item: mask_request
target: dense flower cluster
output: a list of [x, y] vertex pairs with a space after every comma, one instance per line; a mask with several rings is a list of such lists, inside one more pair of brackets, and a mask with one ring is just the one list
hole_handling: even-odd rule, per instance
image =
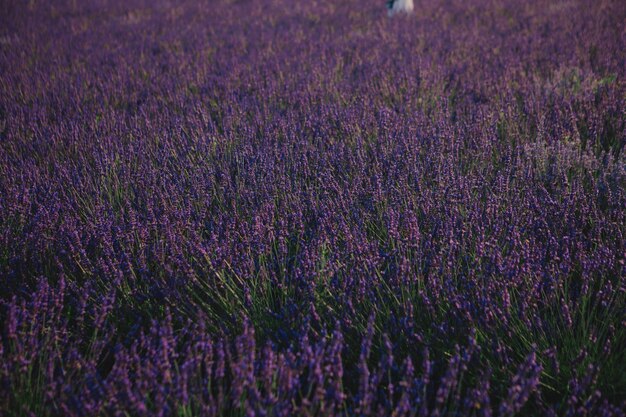
[[414, 14], [388, 17], [383, 0], [179, 0], [0, 1], [0, 414], [11, 416], [194, 416], [198, 415], [309, 416], [623, 416], [626, 405], [626, 47], [626, 3], [620, 0], [415, 0]]

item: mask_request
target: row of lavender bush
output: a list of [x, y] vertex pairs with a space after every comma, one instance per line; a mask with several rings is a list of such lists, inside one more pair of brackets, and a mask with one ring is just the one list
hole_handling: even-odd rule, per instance
[[0, 414], [10, 416], [292, 416], [552, 416], [623, 416], [626, 408], [626, 82], [626, 3], [619, 0], [416, 0], [414, 15], [387, 19], [383, 1], [129, 0], [4, 0], [0, 6]]

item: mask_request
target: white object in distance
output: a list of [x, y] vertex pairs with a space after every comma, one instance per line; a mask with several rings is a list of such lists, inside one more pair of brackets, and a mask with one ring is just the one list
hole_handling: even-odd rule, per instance
[[390, 17], [398, 13], [410, 13], [414, 10], [414, 5], [413, 0], [388, 0], [387, 3], [388, 13], [389, 17]]

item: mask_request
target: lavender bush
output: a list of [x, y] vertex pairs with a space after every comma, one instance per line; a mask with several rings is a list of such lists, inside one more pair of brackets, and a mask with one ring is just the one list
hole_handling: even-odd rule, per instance
[[388, 18], [384, 1], [120, 0], [3, 0], [0, 9], [0, 414], [10, 416], [516, 416], [624, 416], [626, 399], [626, 3], [619, 0], [416, 0], [413, 15]]

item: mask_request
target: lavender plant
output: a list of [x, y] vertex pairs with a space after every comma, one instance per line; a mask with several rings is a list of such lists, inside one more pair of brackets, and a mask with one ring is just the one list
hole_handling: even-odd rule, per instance
[[413, 14], [388, 20], [384, 1], [212, 0], [38, 1], [3, 0], [0, 7], [0, 412], [1, 416], [308, 416], [623, 416], [626, 412], [626, 54], [626, 4], [621, 1], [418, 0]]

